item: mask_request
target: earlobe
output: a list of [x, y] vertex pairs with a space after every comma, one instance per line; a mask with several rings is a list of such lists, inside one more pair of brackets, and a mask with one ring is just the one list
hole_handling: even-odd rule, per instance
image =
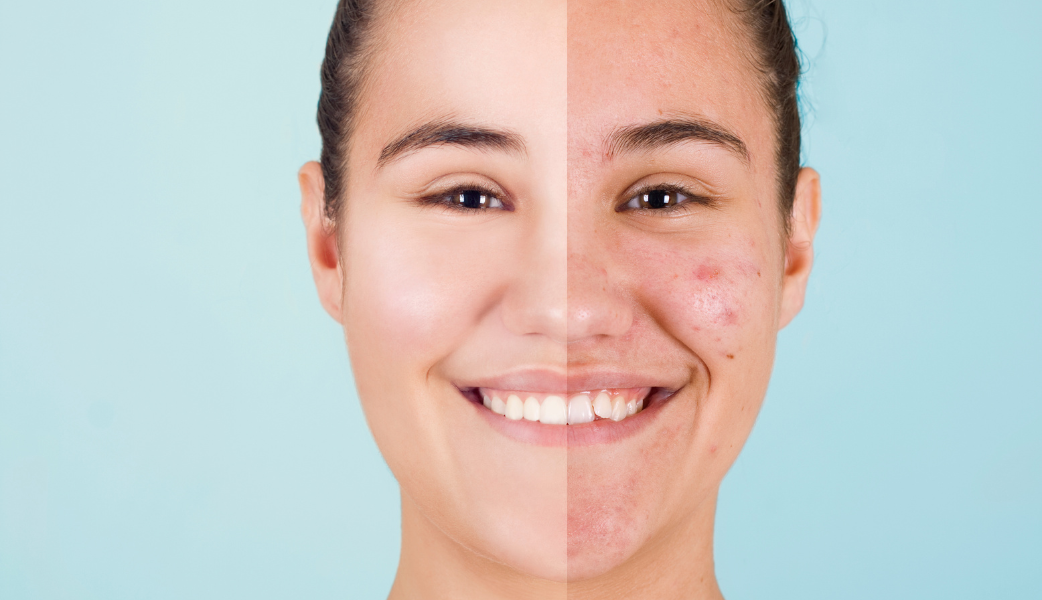
[[302, 166], [298, 173], [298, 181], [301, 192], [301, 213], [305, 228], [308, 251], [313, 276], [322, 306], [336, 321], [341, 322], [343, 290], [343, 276], [339, 261], [336, 231], [325, 214], [324, 183], [321, 166], [318, 162], [311, 161]]
[[784, 328], [798, 313], [803, 305], [808, 281], [814, 258], [813, 243], [820, 220], [821, 212], [821, 199], [820, 176], [814, 169], [806, 167], [801, 169], [798, 177], [791, 221], [791, 230], [786, 249], [779, 328]]

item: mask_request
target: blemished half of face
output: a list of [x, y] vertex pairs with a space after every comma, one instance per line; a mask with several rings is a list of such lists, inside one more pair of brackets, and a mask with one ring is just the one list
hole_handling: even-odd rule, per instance
[[570, 579], [590, 578], [630, 561], [634, 569], [645, 569], [639, 550], [678, 531], [691, 531], [693, 524], [712, 516], [717, 487], [749, 434], [766, 391], [781, 317], [784, 256], [783, 222], [778, 208], [773, 127], [770, 113], [760, 96], [756, 74], [741, 52], [731, 16], [722, 6], [688, 1], [646, 3], [569, 1], [568, 86], [568, 240], [569, 376], [602, 371], [639, 374], [638, 385], [668, 392], [640, 431], [613, 444], [568, 447], [568, 568]]
[[404, 3], [382, 27], [351, 143], [344, 206], [336, 240], [323, 232], [317, 166], [304, 168], [301, 178], [313, 271], [325, 308], [342, 323], [367, 423], [402, 489], [404, 528], [426, 539], [426, 552], [457, 552], [489, 569], [569, 584], [568, 593], [618, 577], [633, 581], [655, 574], [670, 548], [711, 558], [715, 499], [721, 481], [749, 434], [767, 389], [778, 331], [799, 311], [812, 257], [810, 246], [817, 220], [817, 179], [811, 170], [801, 174], [791, 237], [786, 236], [778, 206], [773, 122], [734, 15], [716, 2], [450, 0]]

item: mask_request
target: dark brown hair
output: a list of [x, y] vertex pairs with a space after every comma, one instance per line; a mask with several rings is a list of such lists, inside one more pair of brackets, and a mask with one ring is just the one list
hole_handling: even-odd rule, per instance
[[748, 57], [760, 72], [762, 98], [773, 113], [776, 137], [776, 159], [780, 207], [787, 233], [789, 228], [800, 164], [801, 140], [801, 121], [798, 97], [798, 87], [801, 70], [798, 49], [783, 0], [731, 0], [733, 11], [739, 16], [744, 32], [752, 41], [753, 50]]
[[[347, 150], [363, 81], [373, 45], [370, 40], [378, 4], [390, 4], [389, 0], [340, 0], [332, 24], [321, 69], [322, 90], [319, 100], [317, 118], [322, 141], [321, 162], [325, 186], [325, 209], [327, 217], [335, 222], [340, 210], [345, 175]], [[787, 229], [792, 209], [800, 163], [801, 129], [797, 90], [800, 73], [800, 66], [795, 38], [782, 0], [728, 0], [752, 43], [753, 50], [748, 57], [760, 73], [763, 99], [772, 112], [775, 126], [780, 209]]]
[[339, 0], [327, 41], [325, 55], [321, 68], [321, 91], [318, 104], [317, 120], [322, 141], [320, 161], [325, 185], [325, 211], [327, 218], [335, 222], [339, 214], [343, 192], [348, 146], [354, 124], [360, 91], [371, 52], [371, 31], [376, 20], [376, 0]]

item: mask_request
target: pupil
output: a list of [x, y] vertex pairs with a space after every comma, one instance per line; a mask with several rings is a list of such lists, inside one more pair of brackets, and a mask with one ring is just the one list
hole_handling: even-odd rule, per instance
[[481, 192], [476, 190], [467, 190], [460, 193], [457, 200], [458, 204], [466, 208], [482, 208], [486, 206], [487, 202], [487, 196]]
[[650, 208], [654, 209], [667, 207], [672, 204], [672, 193], [665, 190], [653, 190], [644, 195], [645, 204]]

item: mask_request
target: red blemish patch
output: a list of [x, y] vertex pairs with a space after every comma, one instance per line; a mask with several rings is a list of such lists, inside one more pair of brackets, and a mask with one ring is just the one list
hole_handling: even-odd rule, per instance
[[712, 454], [716, 453], [716, 452], [718, 448], [716, 444], [712, 444], [709, 448], [709, 453]]
[[703, 264], [695, 271], [696, 278], [701, 281], [708, 281], [716, 279], [720, 274], [720, 269], [714, 266], [710, 266], [709, 264]]

